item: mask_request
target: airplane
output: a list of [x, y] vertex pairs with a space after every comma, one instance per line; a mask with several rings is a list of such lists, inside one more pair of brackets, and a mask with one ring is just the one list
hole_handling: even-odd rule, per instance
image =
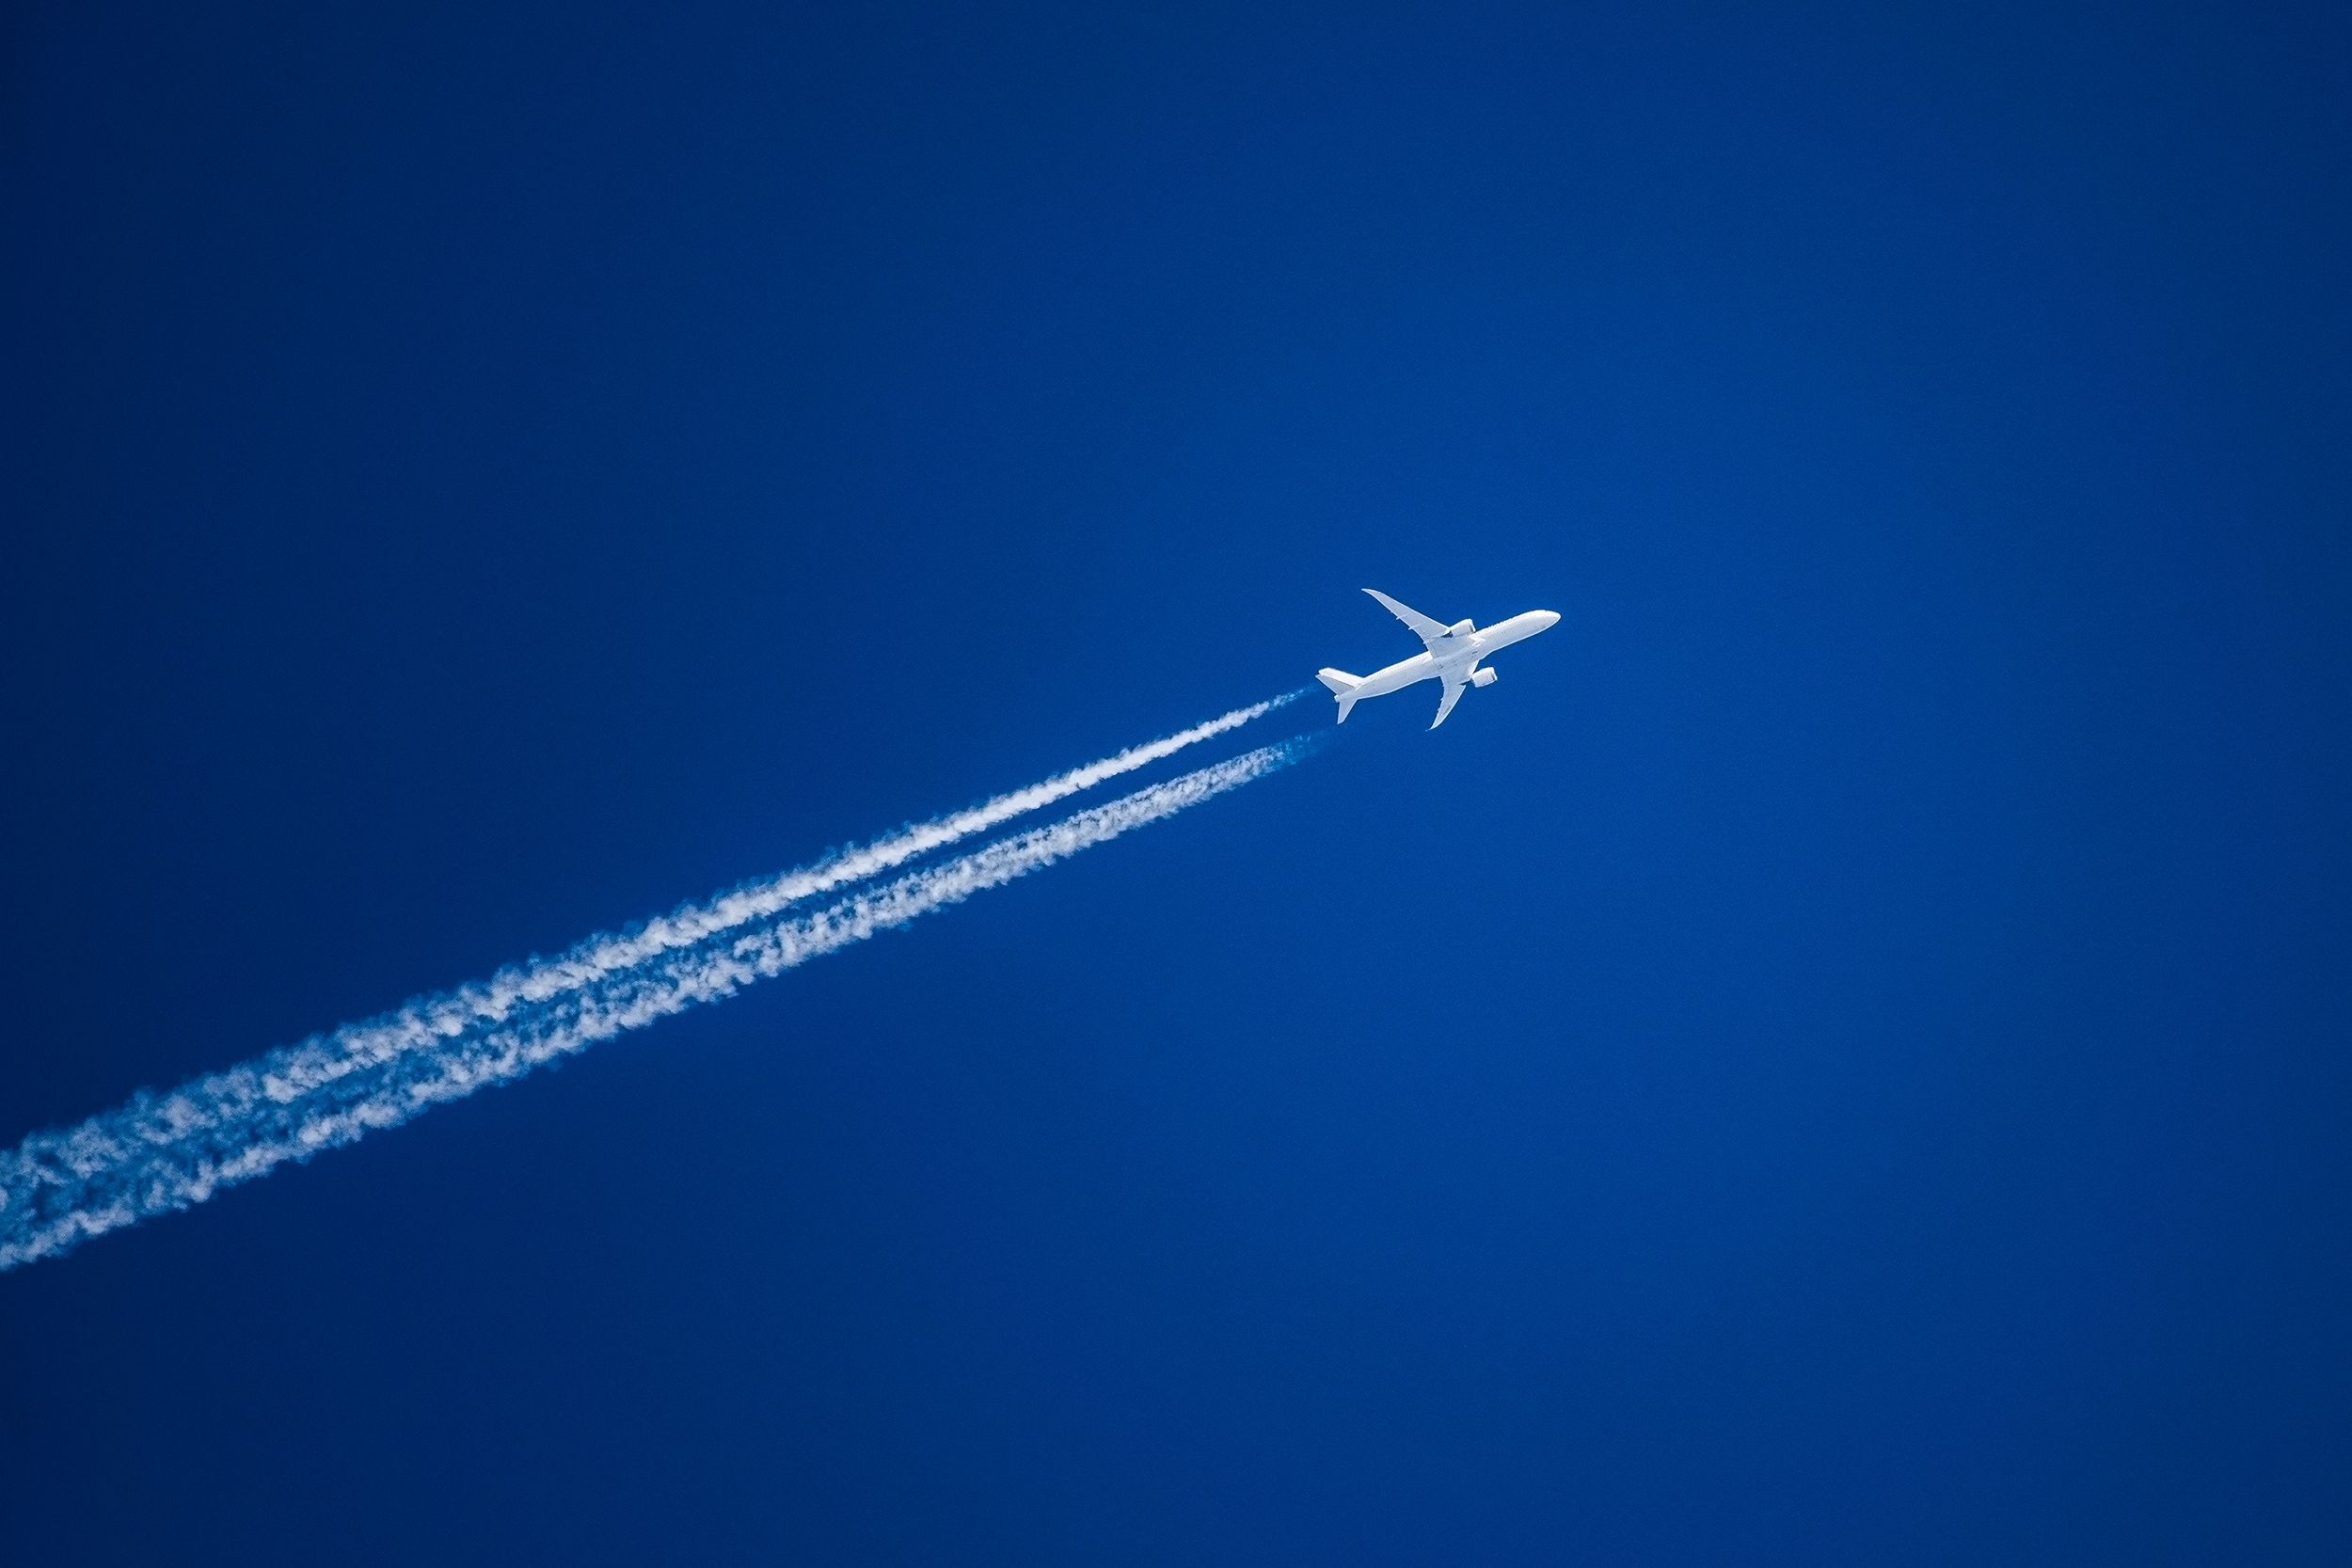
[[1444, 686], [1431, 730], [1443, 723], [1467, 688], [1489, 686], [1500, 677], [1494, 669], [1479, 667], [1480, 660], [1497, 650], [1536, 635], [1560, 622], [1560, 614], [1549, 610], [1529, 610], [1480, 631], [1468, 618], [1448, 626], [1375, 590], [1363, 590], [1423, 640], [1425, 651], [1364, 677], [1328, 667], [1317, 672], [1317, 679], [1336, 696], [1339, 722], [1344, 722], [1356, 702], [1388, 693], [1428, 679], [1440, 680]]

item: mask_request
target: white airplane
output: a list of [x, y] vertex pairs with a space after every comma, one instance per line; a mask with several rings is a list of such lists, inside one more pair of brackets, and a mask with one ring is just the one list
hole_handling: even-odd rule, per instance
[[1327, 667], [1317, 672], [1317, 679], [1336, 695], [1339, 722], [1343, 722], [1357, 701], [1390, 693], [1424, 680], [1436, 679], [1444, 683], [1432, 730], [1444, 722], [1467, 687], [1487, 687], [1500, 677], [1495, 670], [1478, 667], [1481, 659], [1502, 648], [1533, 637], [1557, 624], [1561, 616], [1550, 610], [1530, 610], [1480, 631], [1468, 618], [1448, 626], [1375, 590], [1363, 590], [1422, 638], [1426, 651], [1363, 677]]

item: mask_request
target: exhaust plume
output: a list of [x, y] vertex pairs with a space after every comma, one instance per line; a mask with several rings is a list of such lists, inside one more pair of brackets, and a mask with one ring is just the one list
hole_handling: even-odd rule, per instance
[[[848, 896], [810, 913], [786, 917], [790, 904], [850, 883], [1152, 759], [1126, 760], [1157, 747], [1159, 756], [1263, 714], [1273, 703], [1256, 705], [1066, 774], [675, 914], [626, 937], [594, 939], [554, 963], [575, 962], [568, 983], [532, 991], [520, 981], [551, 966], [509, 971], [516, 987], [494, 1012], [478, 1005], [453, 1022], [418, 1032], [391, 1027], [422, 1004], [362, 1028], [397, 1036], [397, 1047], [335, 1056], [322, 1073], [318, 1040], [279, 1051], [158, 1096], [146, 1094], [77, 1126], [36, 1134], [0, 1161], [0, 1271], [62, 1253], [94, 1236], [204, 1201], [223, 1188], [410, 1119], [421, 1112], [743, 988], [1047, 866], [1304, 759], [1320, 742], [1310, 736], [1279, 743], [1193, 771]], [[485, 996], [488, 988], [469, 988], [449, 996]]]

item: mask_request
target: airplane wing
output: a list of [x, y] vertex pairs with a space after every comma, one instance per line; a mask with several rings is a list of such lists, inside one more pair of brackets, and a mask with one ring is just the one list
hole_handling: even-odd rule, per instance
[[1444, 680], [1442, 692], [1437, 714], [1430, 726], [1432, 730], [1443, 723], [1467, 688], [1468, 682], [1457, 675]]
[[1365, 589], [1366, 593], [1422, 639], [1425, 644], [1433, 644], [1447, 636], [1448, 626], [1419, 612], [1376, 590]]

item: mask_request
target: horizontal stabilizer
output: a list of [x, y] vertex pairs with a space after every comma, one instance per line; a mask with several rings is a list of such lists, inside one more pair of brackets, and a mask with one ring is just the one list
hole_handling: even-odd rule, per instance
[[1362, 683], [1361, 677], [1332, 668], [1318, 670], [1316, 679], [1334, 694], [1338, 705], [1338, 722], [1343, 722], [1357, 699], [1356, 692]]

